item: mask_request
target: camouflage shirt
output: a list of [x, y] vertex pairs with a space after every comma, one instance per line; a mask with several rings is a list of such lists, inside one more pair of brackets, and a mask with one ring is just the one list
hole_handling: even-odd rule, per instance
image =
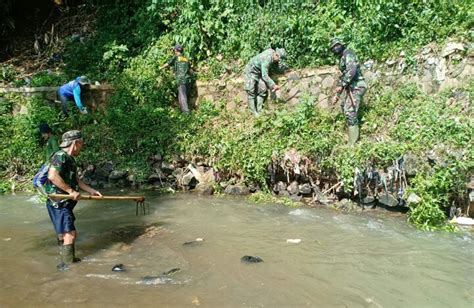
[[45, 151], [45, 158], [46, 158], [45, 162], [49, 162], [50, 159], [54, 153], [60, 150], [59, 144], [57, 139], [55, 136], [51, 135], [48, 139]]
[[[53, 155], [50, 160], [50, 168], [54, 168], [58, 171], [60, 176], [64, 181], [67, 184], [73, 189], [77, 191], [79, 189], [77, 177], [77, 168], [75, 159], [71, 156], [62, 150], [60, 150]], [[50, 194], [52, 193], [67, 194], [48, 180], [46, 184], [46, 193]]]
[[357, 58], [353, 51], [349, 49], [345, 49], [340, 60], [339, 64], [339, 68], [342, 74], [340, 79], [338, 85], [344, 88], [349, 85], [353, 88], [358, 87], [366, 87], [365, 81], [361, 72], [360, 66]]
[[287, 69], [286, 65], [281, 61], [277, 63], [273, 62], [273, 56], [274, 50], [270, 48], [257, 55], [252, 58], [246, 66], [244, 73], [246, 78], [250, 78], [256, 81], [261, 79], [266, 83], [267, 88], [271, 89], [275, 86], [275, 82], [269, 77], [269, 70], [281, 72]]
[[189, 59], [184, 56], [174, 56], [166, 63], [171, 67], [173, 67], [178, 85], [189, 83], [191, 80], [190, 69], [191, 71], [191, 64], [189, 60]]

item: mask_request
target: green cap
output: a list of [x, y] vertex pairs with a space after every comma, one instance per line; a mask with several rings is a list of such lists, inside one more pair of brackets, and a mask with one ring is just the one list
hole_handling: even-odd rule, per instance
[[69, 147], [73, 142], [73, 141], [78, 140], [82, 138], [82, 135], [80, 131], [78, 130], [72, 130], [67, 132], [62, 135], [62, 141], [60, 145], [61, 148]]
[[329, 48], [331, 48], [338, 44], [342, 45], [340, 46], [345, 46], [345, 45], [344, 41], [340, 38], [338, 38], [336, 37], [331, 40]]

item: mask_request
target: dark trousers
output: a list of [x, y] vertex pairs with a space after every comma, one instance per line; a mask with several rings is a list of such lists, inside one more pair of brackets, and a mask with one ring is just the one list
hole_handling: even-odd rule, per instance
[[182, 112], [187, 113], [189, 112], [188, 103], [188, 85], [186, 84], [182, 84], [178, 85], [178, 100], [180, 108]]

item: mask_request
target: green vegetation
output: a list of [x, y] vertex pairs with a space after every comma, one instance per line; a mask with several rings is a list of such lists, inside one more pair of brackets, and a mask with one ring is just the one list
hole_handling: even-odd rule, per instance
[[[63, 56], [66, 65], [63, 72], [53, 76], [38, 74], [33, 80], [34, 85], [46, 85], [85, 74], [92, 78], [111, 82], [116, 90], [103, 112], [61, 121], [59, 108], [46, 105], [35, 99], [26, 100], [20, 97], [0, 97], [0, 186], [0, 190], [8, 190], [7, 181], [15, 175], [31, 177], [41, 163], [42, 153], [34, 151], [40, 141], [36, 125], [46, 120], [58, 134], [72, 128], [82, 129], [86, 137], [87, 146], [80, 160], [84, 163], [112, 160], [135, 175], [138, 180], [144, 180], [149, 174], [147, 159], [158, 152], [169, 159], [179, 156], [189, 159], [203, 157], [210, 161], [223, 177], [236, 177], [265, 188], [272, 156], [281, 158], [288, 149], [293, 148], [313, 161], [312, 174], [332, 174], [338, 180], [343, 180], [346, 192], [351, 189], [355, 167], [373, 164], [379, 167], [390, 165], [393, 160], [408, 152], [423, 156], [436, 145], [443, 144], [446, 149], [446, 165], [424, 169], [412, 182], [412, 191], [422, 198], [422, 202], [413, 208], [408, 217], [415, 225], [427, 229], [444, 227], [445, 208], [455, 201], [467, 176], [473, 169], [473, 151], [464, 149], [473, 137], [472, 115], [460, 104], [446, 105], [451, 92], [432, 97], [423, 94], [413, 85], [404, 85], [399, 90], [374, 87], [365, 99], [370, 103], [362, 109], [361, 142], [353, 149], [346, 146], [345, 123], [342, 115], [315, 107], [313, 99], [308, 97], [294, 109], [280, 103], [257, 120], [244, 113], [224, 110], [225, 101], [220, 104], [203, 103], [191, 115], [183, 115], [170, 104], [175, 95], [174, 81], [170, 71], [163, 72], [158, 69], [170, 55], [170, 47], [176, 42], [183, 43], [188, 54], [195, 60], [199, 79], [215, 78], [226, 71], [238, 72], [251, 56], [269, 46], [287, 48], [290, 66], [297, 68], [335, 63], [335, 59], [328, 51], [328, 41], [336, 34], [348, 41], [362, 60], [383, 58], [404, 49], [409, 60], [418, 48], [430, 42], [443, 41], [448, 37], [464, 35], [472, 26], [471, 1], [455, 0], [448, 4], [442, 1], [251, 1], [204, 1], [150, 0], [146, 1], [115, 1], [113, 5], [96, 6], [94, 1], [82, 9], [94, 11], [97, 18], [95, 32], [84, 34], [83, 40], [68, 40]], [[28, 106], [29, 113], [12, 117], [13, 103]], [[2, 76], [9, 82], [15, 74], [8, 68], [2, 68]], [[472, 83], [464, 89], [470, 97], [474, 96]]]

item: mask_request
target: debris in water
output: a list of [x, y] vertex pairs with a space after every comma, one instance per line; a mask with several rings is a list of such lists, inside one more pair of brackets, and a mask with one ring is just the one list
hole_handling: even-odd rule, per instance
[[2, 239], [5, 241], [9, 241], [13, 238], [6, 238]]
[[190, 245], [195, 244], [201, 242], [205, 241], [204, 240], [203, 238], [196, 238], [195, 240], [184, 242], [183, 245]]
[[123, 264], [117, 264], [113, 266], [112, 271], [117, 272], [121, 272], [125, 271], [124, 266]]
[[200, 302], [197, 296], [194, 296], [192, 301], [191, 303], [197, 306], [201, 305], [200, 304]]
[[252, 256], [246, 255], [242, 257], [241, 260], [242, 263], [258, 263], [263, 262], [263, 259], [258, 256]]
[[167, 276], [175, 273], [181, 270], [179, 269], [181, 268], [173, 268], [169, 270], [162, 273], [162, 276]]
[[286, 242], [289, 243], [297, 244], [301, 242], [301, 239], [287, 239]]

